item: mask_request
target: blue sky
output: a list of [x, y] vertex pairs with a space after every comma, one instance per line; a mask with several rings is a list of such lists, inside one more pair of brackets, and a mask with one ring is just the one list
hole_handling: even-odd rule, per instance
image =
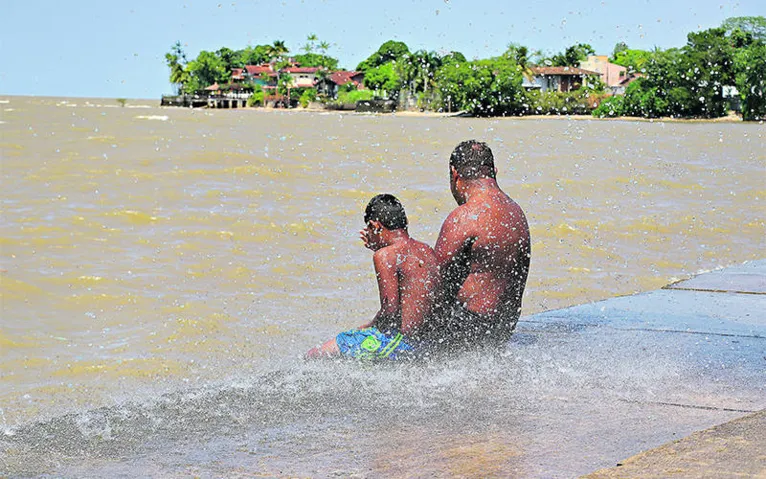
[[460, 51], [469, 58], [484, 58], [501, 54], [510, 42], [515, 42], [554, 53], [576, 42], [590, 43], [600, 53], [609, 53], [619, 40], [635, 48], [683, 46], [687, 32], [719, 25], [726, 18], [734, 16], [766, 15], [764, 0], [706, 0], [686, 1], [664, 0], [567, 0], [514, 2], [466, 0], [392, 0], [371, 3], [340, 0], [274, 0], [266, 2], [141, 0], [121, 2], [83, 0], [68, 2], [55, 1], [15, 0], [3, 4], [0, 34], [0, 94], [96, 97], [154, 98], [171, 91], [163, 55], [176, 40], [182, 41], [191, 59], [201, 50], [215, 50], [223, 46], [237, 49], [281, 39], [297, 54], [310, 32], [333, 45], [328, 53], [340, 60], [341, 67], [353, 68], [390, 38], [405, 42], [411, 50]]

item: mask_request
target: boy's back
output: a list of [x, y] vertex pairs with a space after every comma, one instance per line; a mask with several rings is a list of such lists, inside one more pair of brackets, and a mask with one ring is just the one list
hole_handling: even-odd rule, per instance
[[[377, 324], [380, 330], [395, 329], [410, 337], [416, 337], [419, 331], [432, 314], [434, 303], [434, 292], [439, 280], [438, 269], [438, 261], [434, 250], [428, 245], [411, 238], [407, 238], [380, 249], [374, 255], [375, 268], [380, 282], [381, 274], [386, 276], [384, 270], [389, 269], [395, 274], [397, 289], [396, 295], [399, 299], [397, 319], [399, 324]], [[385, 293], [381, 289], [381, 298]], [[380, 287], [386, 288], [387, 284]]]

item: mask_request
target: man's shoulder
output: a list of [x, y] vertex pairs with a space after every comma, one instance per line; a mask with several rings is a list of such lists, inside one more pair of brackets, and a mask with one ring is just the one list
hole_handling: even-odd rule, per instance
[[451, 211], [445, 220], [445, 222], [450, 222], [458, 224], [467, 219], [468, 219], [475, 207], [468, 203], [458, 206]]

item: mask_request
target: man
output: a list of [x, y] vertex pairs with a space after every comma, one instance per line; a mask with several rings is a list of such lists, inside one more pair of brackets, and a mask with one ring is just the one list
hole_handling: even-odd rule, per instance
[[473, 140], [460, 143], [450, 156], [450, 187], [458, 206], [444, 221], [435, 247], [442, 279], [437, 301], [441, 308], [440, 321], [435, 332], [437, 338], [450, 344], [501, 344], [509, 338], [520, 316], [523, 294], [528, 274], [531, 254], [529, 228], [522, 208], [500, 189], [496, 181], [496, 170], [491, 149], [484, 143]]
[[335, 357], [340, 356], [361, 359], [396, 359], [416, 353], [420, 345], [419, 332], [433, 312], [434, 292], [439, 280], [436, 255], [431, 247], [410, 237], [407, 230], [408, 222], [404, 209], [398, 199], [388, 193], [374, 197], [367, 205], [364, 218], [366, 226], [360, 233], [364, 246], [374, 251], [373, 261], [378, 284], [381, 307], [373, 320], [355, 329], [341, 333], [321, 346], [315, 347], [306, 353], [306, 358]]

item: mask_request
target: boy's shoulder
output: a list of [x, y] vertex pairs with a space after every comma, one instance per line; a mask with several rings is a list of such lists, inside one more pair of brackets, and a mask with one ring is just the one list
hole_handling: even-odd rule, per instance
[[372, 258], [376, 261], [389, 262], [395, 260], [398, 253], [401, 253], [402, 249], [400, 245], [394, 244], [385, 246], [375, 251]]

